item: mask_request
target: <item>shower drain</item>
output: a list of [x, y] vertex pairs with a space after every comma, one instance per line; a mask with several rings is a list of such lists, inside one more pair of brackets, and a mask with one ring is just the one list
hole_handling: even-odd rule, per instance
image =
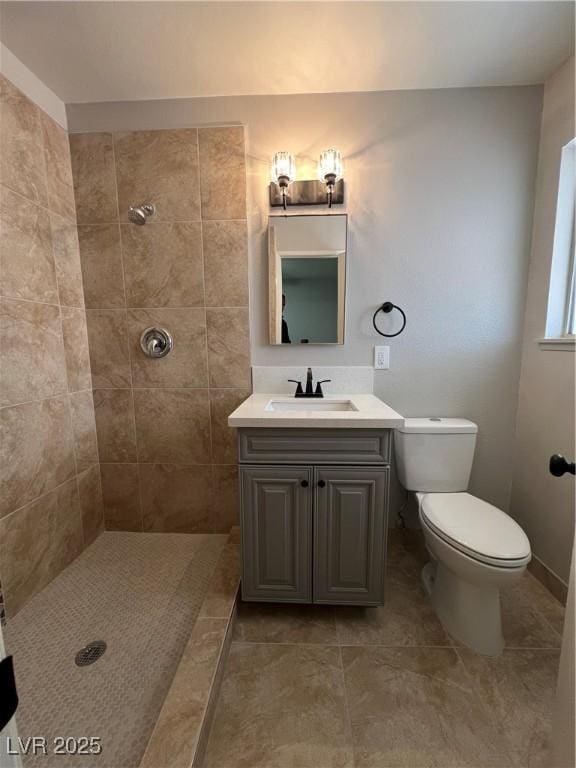
[[102, 640], [98, 640], [89, 643], [76, 654], [75, 659], [75, 664], [80, 667], [91, 665], [95, 662], [105, 653], [107, 646], [106, 642]]

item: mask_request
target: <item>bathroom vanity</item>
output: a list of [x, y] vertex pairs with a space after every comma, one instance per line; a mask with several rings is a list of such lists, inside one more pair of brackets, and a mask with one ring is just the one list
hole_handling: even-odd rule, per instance
[[229, 425], [238, 428], [242, 578], [242, 599], [249, 601], [370, 605], [382, 604], [384, 595], [391, 430], [404, 424], [404, 419], [372, 394], [331, 396], [320, 399], [299, 399], [255, 393], [229, 416]]

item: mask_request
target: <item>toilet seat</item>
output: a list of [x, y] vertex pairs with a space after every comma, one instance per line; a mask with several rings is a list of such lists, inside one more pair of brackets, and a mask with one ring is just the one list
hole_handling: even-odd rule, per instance
[[531, 559], [530, 545], [527, 536], [519, 525], [503, 511], [484, 501], [468, 493], [428, 493], [417, 495], [420, 503], [420, 514], [422, 523], [451, 546], [480, 562], [503, 568], [518, 568], [526, 565]]

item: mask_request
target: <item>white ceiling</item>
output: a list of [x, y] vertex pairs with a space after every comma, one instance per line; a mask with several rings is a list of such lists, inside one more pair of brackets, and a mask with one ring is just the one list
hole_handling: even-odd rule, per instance
[[574, 50], [574, 6], [572, 2], [309, 2], [138, 2], [2, 2], [0, 40], [65, 103], [231, 95], [292, 94], [542, 83]]

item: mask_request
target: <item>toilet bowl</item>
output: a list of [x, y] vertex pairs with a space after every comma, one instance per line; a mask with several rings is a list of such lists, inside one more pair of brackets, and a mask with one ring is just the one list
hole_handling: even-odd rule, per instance
[[433, 561], [423, 570], [423, 583], [435, 610], [444, 627], [454, 638], [482, 655], [495, 656], [505, 647], [501, 624], [500, 589], [511, 584], [522, 576], [531, 557], [528, 539], [519, 525], [501, 510], [467, 493], [439, 493], [435, 494], [416, 494], [419, 505], [419, 517], [428, 551]]
[[408, 490], [415, 491], [419, 509], [419, 517], [431, 561], [424, 567], [422, 575], [424, 587], [443, 626], [456, 639], [479, 654], [491, 656], [499, 654], [504, 646], [501, 622], [500, 589], [521, 578], [531, 558], [530, 544], [522, 528], [502, 510], [466, 492], [473, 460], [477, 430], [476, 424], [464, 419], [444, 419], [436, 418], [405, 419], [405, 426], [395, 432], [395, 452], [400, 482]]

